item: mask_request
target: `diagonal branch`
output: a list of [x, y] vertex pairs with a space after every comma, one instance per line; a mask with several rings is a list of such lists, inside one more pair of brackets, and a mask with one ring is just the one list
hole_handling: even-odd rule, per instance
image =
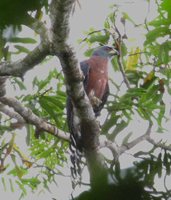
[[7, 108], [6, 107], [4, 104], [0, 104], [0, 112], [1, 112], [8, 116], [12, 119], [14, 119], [18, 122], [12, 123], [11, 122], [10, 128], [15, 129], [13, 128], [18, 129], [19, 127], [19, 129], [23, 127], [25, 125], [25, 121], [21, 115], [11, 110], [10, 110]]
[[166, 150], [171, 151], [171, 145], [167, 145], [163, 142], [162, 141], [158, 142], [157, 142], [150, 137], [149, 138], [148, 136], [147, 141], [152, 144], [156, 147]]
[[128, 150], [129, 150], [138, 144], [143, 141], [146, 141], [152, 144], [156, 148], [160, 148], [169, 151], [171, 151], [171, 145], [167, 145], [163, 142], [161, 141], [157, 142], [153, 139], [151, 137], [151, 132], [152, 124], [150, 123], [145, 133], [139, 137], [135, 139], [129, 143], [125, 144], [121, 146], [120, 147], [108, 140], [102, 143], [100, 143], [100, 148], [102, 148], [106, 147], [112, 152], [114, 159], [114, 163], [116, 162], [118, 157], [122, 154]]
[[35, 65], [39, 64], [46, 56], [50, 54], [49, 49], [50, 45], [47, 41], [47, 43], [42, 43], [39, 45], [23, 59], [13, 63], [10, 63], [6, 62], [0, 63], [0, 76], [13, 76], [20, 77], [22, 78], [27, 71], [32, 69]]
[[151, 122], [150, 122], [148, 127], [145, 133], [145, 134], [142, 135], [129, 143], [122, 145], [119, 150], [120, 155], [126, 151], [132, 148], [139, 143], [143, 141], [148, 139], [150, 137], [152, 125]]
[[129, 143], [125, 144], [120, 147], [120, 154], [124, 153], [125, 151], [131, 149], [132, 148], [139, 143], [143, 141], [148, 139], [150, 136], [152, 125], [150, 122], [149, 125], [145, 133], [145, 134], [142, 135]]
[[61, 131], [54, 126], [48, 123], [33, 113], [30, 109], [25, 107], [17, 100], [13, 98], [4, 97], [0, 97], [0, 102], [4, 104], [4, 105], [8, 105], [8, 106], [13, 108], [15, 112], [16, 112], [21, 115], [21, 116], [26, 122], [36, 126], [37, 129], [48, 132], [49, 133], [56, 137], [58, 137], [66, 141], [69, 141], [69, 136], [68, 134]]
[[70, 96], [79, 115], [81, 123], [81, 128], [87, 130], [82, 132], [82, 136], [84, 141], [84, 146], [87, 151], [91, 151], [97, 149], [98, 145], [99, 126], [96, 121], [92, 107], [86, 94], [84, 90], [82, 80], [83, 80], [77, 60], [73, 51], [71, 47], [66, 44], [66, 41], [68, 37], [69, 31], [69, 17], [73, 6], [74, 0], [57, 0], [59, 1], [52, 0], [51, 7], [52, 34], [52, 38], [54, 46], [54, 51], [60, 60], [63, 70], [66, 82], [66, 87], [68, 95]]
[[113, 155], [115, 160], [116, 160], [116, 157], [118, 157], [126, 151], [132, 148], [138, 144], [139, 143], [145, 140], [146, 140], [152, 143], [152, 139], [151, 141], [150, 136], [152, 125], [150, 122], [149, 125], [145, 133], [139, 137], [130, 142], [126, 144], [124, 144], [121, 146], [119, 146], [115, 144], [108, 140], [107, 140], [103, 143], [100, 144], [100, 148], [102, 148], [106, 147], [111, 150], [111, 151]]
[[73, 50], [66, 42], [68, 38], [69, 32], [69, 19], [73, 4], [74, 4], [75, 0], [52, 0], [50, 10], [51, 14], [52, 34], [52, 39], [54, 47], [54, 54], [57, 55], [61, 63], [63, 71], [65, 77], [67, 94], [70, 96], [75, 108], [76, 109], [80, 119], [81, 132], [85, 155], [87, 161], [90, 174], [90, 178], [92, 185], [96, 183], [103, 176], [107, 177], [106, 172], [104, 165], [104, 161], [101, 157], [98, 150], [99, 142], [99, 137], [100, 130], [99, 125], [96, 120], [92, 107], [86, 94], [83, 87], [82, 79], [82, 74], [80, 71], [77, 59], [75, 57]]

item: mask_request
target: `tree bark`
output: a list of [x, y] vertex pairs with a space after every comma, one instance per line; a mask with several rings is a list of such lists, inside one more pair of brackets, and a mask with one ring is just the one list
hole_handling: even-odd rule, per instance
[[99, 144], [99, 138], [100, 130], [99, 125], [96, 120], [92, 107], [86, 94], [84, 90], [83, 83], [82, 84], [83, 79], [78, 62], [76, 58], [73, 50], [66, 42], [68, 38], [69, 34], [69, 19], [73, 4], [75, 3], [75, 0], [52, 0], [51, 7], [50, 12], [51, 10], [52, 35], [52, 42], [54, 45], [54, 52], [58, 57], [61, 63], [63, 71], [65, 77], [67, 94], [70, 96], [79, 116], [81, 123], [81, 134], [82, 134], [84, 150], [87, 163], [90, 174], [90, 179], [92, 187], [95, 187], [96, 183], [98, 183], [101, 178], [107, 179], [107, 171], [104, 164], [104, 160], [101, 156], [98, 150]]

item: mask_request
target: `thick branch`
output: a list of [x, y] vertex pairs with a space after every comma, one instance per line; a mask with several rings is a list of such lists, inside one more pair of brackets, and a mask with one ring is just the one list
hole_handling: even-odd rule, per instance
[[98, 138], [100, 131], [98, 123], [96, 121], [92, 107], [84, 90], [82, 80], [82, 74], [79, 67], [78, 62], [72, 49], [65, 43], [68, 37], [69, 31], [69, 17], [75, 0], [52, 0], [51, 7], [52, 36], [52, 40], [54, 45], [54, 51], [60, 60], [63, 70], [66, 82], [66, 87], [68, 95], [70, 96], [75, 107], [78, 113], [81, 123], [80, 125], [83, 142], [84, 149], [90, 173], [91, 184], [95, 181], [99, 180], [99, 174], [102, 175], [105, 170], [103, 160], [100, 156], [99, 151], [98, 153], [99, 138]]
[[54, 50], [56, 54], [59, 58], [62, 66], [66, 81], [66, 86], [67, 92], [70, 96], [79, 114], [80, 119], [82, 123], [81, 125], [82, 129], [82, 135], [84, 142], [84, 146], [87, 151], [97, 149], [98, 144], [97, 140], [99, 132], [99, 127], [96, 121], [92, 107], [86, 95], [83, 87], [82, 78], [82, 73], [80, 73], [80, 69], [78, 65], [78, 62], [72, 49], [65, 43], [68, 37], [69, 31], [69, 15], [71, 12], [73, 3], [76, 2], [73, 0], [52, 0], [51, 9], [51, 16], [53, 36], [52, 38], [54, 46]]
[[4, 104], [0, 104], [0, 112], [1, 112], [8, 116], [12, 119], [13, 119], [17, 120], [17, 124], [21, 124], [21, 125], [25, 124], [25, 120], [24, 120], [22, 116], [21, 118], [21, 115], [11, 110], [10, 110], [7, 108], [6, 107]]
[[0, 102], [11, 107], [18, 113], [22, 116], [25, 121], [36, 126], [39, 130], [45, 131], [55, 136], [65, 140], [68, 141], [69, 141], [69, 135], [66, 133], [64, 133], [58, 129], [54, 126], [53, 126], [42, 119], [40, 118], [36, 115], [28, 108], [24, 107], [19, 101], [13, 98], [1, 97], [0, 100]]
[[10, 76], [23, 77], [23, 76], [27, 71], [32, 69], [35, 65], [39, 64], [48, 54], [49, 56], [49, 48], [50, 44], [48, 43], [42, 43], [38, 46], [23, 59], [19, 61], [13, 63], [9, 63], [5, 62], [4, 63], [0, 63], [0, 76]]

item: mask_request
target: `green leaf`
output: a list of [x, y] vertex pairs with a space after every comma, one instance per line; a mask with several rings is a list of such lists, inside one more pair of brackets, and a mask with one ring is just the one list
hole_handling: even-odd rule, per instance
[[89, 49], [85, 51], [84, 55], [87, 57], [91, 57], [92, 54], [94, 50], [94, 47], [93, 49]]
[[127, 49], [126, 45], [124, 45], [126, 44], [122, 42], [121, 47], [122, 56], [126, 56], [128, 52]]
[[119, 70], [119, 66], [117, 57], [115, 56], [111, 61], [113, 69], [115, 70], [113, 71], [118, 71]]
[[11, 192], [14, 192], [14, 188], [13, 184], [12, 179], [9, 179], [10, 186]]
[[165, 10], [166, 11], [170, 14], [171, 14], [171, 9], [170, 11], [171, 5], [171, 1], [169, 0], [164, 0], [161, 4], [161, 10]]
[[148, 23], [150, 25], [156, 27], [160, 27], [162, 25], [169, 26], [170, 24], [169, 20], [164, 19], [160, 17], [159, 17], [157, 18], [156, 18], [152, 21]]
[[163, 162], [163, 163], [166, 168], [166, 174], [169, 175], [170, 175], [171, 171], [171, 163], [169, 161], [169, 157], [167, 151], [165, 151]]
[[106, 29], [110, 29], [110, 24], [108, 20], [107, 19], [104, 23], [104, 28]]
[[165, 116], [164, 113], [165, 115], [165, 105], [161, 105], [160, 108], [159, 115], [158, 113], [157, 121], [159, 126], [162, 126], [162, 121]]
[[91, 38], [88, 39], [90, 43], [99, 42], [97, 43], [107, 44], [109, 39], [109, 34], [106, 33], [106, 35], [93, 35], [89, 37]]
[[28, 170], [22, 167], [16, 166], [16, 167], [12, 169], [12, 170], [8, 172], [8, 175], [11, 175], [16, 176], [20, 179], [29, 172], [28, 171]]
[[157, 163], [156, 163], [158, 167], [158, 175], [160, 179], [162, 175], [162, 158], [161, 160], [162, 156], [162, 153], [159, 153], [157, 160]]
[[122, 11], [123, 17], [123, 18], [129, 21], [133, 24], [136, 25], [134, 21], [132, 19], [127, 13], [123, 12]]
[[44, 101], [46, 101], [52, 104], [53, 107], [55, 108], [55, 107], [59, 110], [60, 107], [60, 110], [63, 110], [65, 106], [65, 104], [59, 100], [60, 99], [56, 96], [42, 96], [44, 97], [40, 97], [44, 99]]
[[23, 82], [23, 80], [22, 82], [19, 78], [15, 78], [14, 76], [13, 80], [14, 78], [15, 83], [19, 86], [20, 90], [26, 90], [26, 88]]
[[30, 50], [22, 46], [18, 45], [14, 45], [14, 46], [19, 52], [17, 53], [24, 53], [28, 54], [30, 51]]
[[113, 112], [110, 117], [111, 118], [107, 120], [105, 124], [104, 124], [102, 128], [102, 132], [106, 133], [107, 132], [115, 125], [119, 117], [120, 116], [116, 116]]
[[145, 41], [144, 45], [150, 44], [151, 46], [151, 43], [155, 41], [157, 38], [170, 34], [168, 27], [158, 27], [154, 29], [147, 33], [146, 37], [146, 41]]
[[7, 190], [6, 186], [6, 182], [4, 177], [1, 178], [4, 190], [5, 192]]
[[23, 179], [21, 180], [22, 184], [27, 185], [32, 188], [32, 190], [36, 189], [41, 182], [40, 181], [38, 178], [32, 177], [34, 178]]
[[30, 44], [34, 44], [38, 42], [34, 39], [32, 38], [22, 38], [18, 37], [14, 37], [10, 39], [9, 42], [16, 43], [21, 43]]
[[46, 87], [49, 83], [50, 81], [50, 79], [46, 79], [42, 81], [41, 81], [37, 84], [38, 88], [38, 91], [40, 91]]
[[35, 77], [32, 83], [34, 88], [36, 86], [38, 87], [38, 91], [39, 93], [42, 89], [47, 88], [47, 87], [51, 82], [54, 77], [54, 79], [58, 79], [58, 82], [59, 80], [57, 87], [58, 85], [58, 89], [59, 91], [61, 86], [62, 88], [63, 84], [63, 75], [62, 77], [61, 73], [57, 72], [57, 70], [55, 69], [51, 71], [50, 71], [47, 77], [43, 80], [41, 80], [39, 81], [37, 77]]
[[168, 64], [169, 60], [169, 56], [170, 46], [169, 47], [168, 42], [164, 42], [166, 43], [161, 44], [159, 51], [159, 58], [161, 62], [161, 63], [166, 64]]
[[110, 20], [112, 24], [115, 24], [115, 13], [111, 12], [113, 13], [110, 13], [108, 16], [109, 21]]
[[65, 107], [64, 102], [62, 102], [55, 96], [42, 96], [39, 98], [39, 102], [41, 106], [51, 117], [52, 118], [55, 120], [56, 124], [58, 127], [59, 128], [63, 128], [63, 124], [62, 119], [64, 107]]
[[33, 135], [34, 131], [33, 126], [29, 124], [27, 124], [26, 127], [27, 132], [26, 139], [26, 143], [29, 147], [31, 143], [31, 136]]
[[129, 122], [122, 121], [118, 124], [116, 124], [116, 126], [114, 130], [113, 129], [112, 134], [109, 135], [109, 139], [111, 139], [113, 141], [118, 134], [127, 127], [128, 123]]
[[17, 180], [15, 181], [19, 187], [22, 191], [24, 196], [25, 195], [27, 194], [27, 190], [25, 189], [25, 185], [21, 182]]
[[122, 145], [126, 145], [128, 142], [128, 141], [132, 135], [134, 133], [132, 132], [131, 132], [127, 134], [126, 137], [125, 136], [122, 142]]

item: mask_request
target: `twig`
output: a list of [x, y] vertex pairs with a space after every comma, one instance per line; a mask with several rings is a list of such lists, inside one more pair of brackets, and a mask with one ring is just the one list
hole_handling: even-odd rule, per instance
[[124, 144], [124, 145], [120, 147], [120, 150], [121, 154], [127, 150], [131, 149], [132, 148], [136, 145], [144, 140], [147, 140], [150, 136], [152, 125], [152, 124], [150, 121], [147, 131], [143, 135], [137, 138], [131, 142], [127, 144]]
[[150, 1], [147, 1], [148, 5], [147, 13], [144, 21], [145, 26], [148, 32], [149, 32], [149, 29], [147, 23], [147, 19], [150, 12]]
[[118, 35], [118, 39], [116, 39], [114, 38], [116, 45], [119, 51], [119, 54], [117, 58], [118, 58], [118, 62], [119, 68], [123, 77], [123, 79], [128, 89], [130, 88], [130, 85], [128, 80], [124, 71], [124, 67], [122, 63], [122, 52], [121, 48], [122, 44], [122, 37], [118, 29], [114, 23], [114, 27]]
[[[59, 177], [59, 175], [63, 177], [70, 177], [70, 175], [65, 175], [61, 172], [57, 172], [53, 169], [50, 168], [50, 167], [43, 165], [38, 164], [34, 162], [31, 162], [32, 165], [36, 165], [32, 167], [37, 168], [44, 168], [48, 170], [48, 171], [53, 173], [54, 175], [58, 175]], [[24, 160], [23, 159], [23, 161], [24, 161]]]
[[25, 107], [16, 99], [8, 97], [1, 97], [0, 100], [0, 102], [13, 108], [15, 111], [16, 112], [20, 114], [26, 122], [36, 126], [37, 129], [40, 130], [45, 131], [51, 134], [56, 137], [58, 137], [66, 141], [70, 141], [68, 132], [67, 134], [58, 129], [54, 126], [48, 123], [41, 118], [34, 114], [30, 109]]
[[101, 149], [102, 148], [106, 148], [106, 147], [112, 152], [113, 156], [114, 157], [118, 157], [119, 151], [118, 152], [119, 148], [116, 144], [115, 144], [108, 140], [104, 140], [106, 141], [100, 143], [99, 148]]
[[171, 146], [168, 146], [161, 142], [162, 141], [158, 142], [155, 142], [150, 136], [149, 138], [148, 136], [147, 141], [152, 144], [156, 147], [158, 147], [165, 150], [171, 151]]
[[124, 71], [124, 69], [121, 59], [122, 57], [121, 52], [120, 50], [120, 55], [118, 55], [118, 63], [121, 73], [123, 77], [123, 79], [128, 89], [130, 88], [129, 82]]

